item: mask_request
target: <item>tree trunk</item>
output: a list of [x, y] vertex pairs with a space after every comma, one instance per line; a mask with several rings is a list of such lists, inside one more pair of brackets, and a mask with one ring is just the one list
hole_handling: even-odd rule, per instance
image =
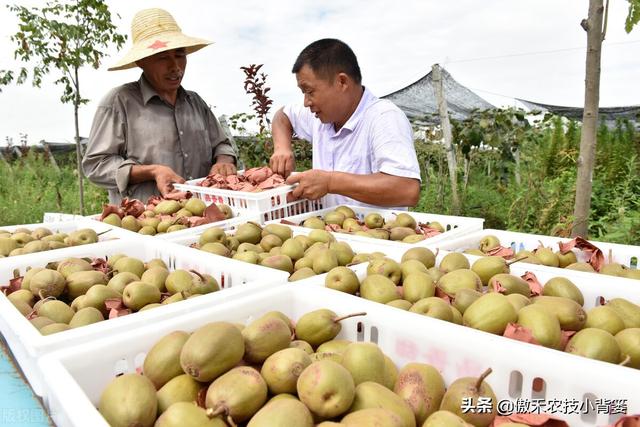
[[463, 192], [462, 190], [463, 195], [466, 195], [471, 164], [470, 159], [465, 156], [464, 159], [464, 169], [463, 188]]
[[438, 163], [438, 182], [437, 195], [438, 193], [437, 202], [438, 203], [437, 210], [441, 212], [444, 208], [444, 201], [445, 191], [443, 171], [444, 168], [442, 158], [443, 157], [439, 156]]
[[80, 136], [79, 133], [79, 122], [78, 113], [80, 102], [80, 92], [78, 76], [78, 69], [76, 66], [75, 68], [76, 94], [74, 102], [75, 135], [76, 147], [76, 155], [79, 190], [79, 205], [80, 215], [84, 215], [84, 202], [83, 179], [83, 175], [81, 163], [82, 157]]
[[44, 151], [46, 157], [57, 172], [59, 172], [59, 168], [55, 159], [52, 152], [51, 151], [49, 145], [43, 140], [41, 143], [43, 147], [43, 151]]
[[578, 161], [575, 204], [574, 209], [574, 223], [572, 231], [572, 237], [581, 236], [587, 238], [592, 188], [592, 177], [594, 168], [599, 100], [600, 70], [603, 27], [603, 0], [589, 0], [589, 6], [588, 19], [582, 21], [581, 25], [587, 32], [587, 45], [585, 91], [585, 99], [583, 117], [583, 123]]
[[430, 160], [428, 157], [426, 161], [425, 159], [424, 167], [424, 171], [425, 171], [424, 175], [425, 179], [424, 183], [426, 189], [429, 189], [431, 181], [430, 172]]
[[513, 152], [513, 156], [515, 161], [515, 165], [514, 172], [516, 184], [519, 186], [521, 185], [520, 163], [520, 152], [519, 148], [515, 148]]
[[453, 212], [456, 216], [460, 211], [460, 204], [457, 186], [457, 174], [456, 155], [452, 140], [452, 133], [448, 113], [448, 109], [443, 87], [442, 82], [441, 70], [439, 64], [432, 65], [432, 79], [435, 89], [444, 141], [448, 164], [452, 195], [452, 204]]

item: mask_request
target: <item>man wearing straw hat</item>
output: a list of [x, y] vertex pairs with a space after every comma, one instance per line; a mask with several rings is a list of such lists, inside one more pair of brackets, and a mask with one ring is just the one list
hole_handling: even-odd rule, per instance
[[356, 56], [348, 45], [337, 39], [323, 39], [312, 43], [300, 52], [293, 67], [298, 85], [304, 96], [304, 105], [287, 105], [275, 113], [272, 123], [274, 150], [270, 163], [275, 172], [288, 176], [295, 167], [291, 141], [293, 133], [311, 142], [313, 147], [313, 169], [287, 177], [288, 184], [298, 184], [293, 193], [293, 198], [317, 199], [326, 195], [325, 201], [329, 206], [343, 204], [396, 207], [414, 206], [418, 201], [420, 190], [420, 172], [413, 142], [413, 131], [407, 118], [399, 108], [389, 101], [379, 99], [361, 83], [362, 77]]
[[181, 85], [187, 62], [187, 55], [213, 43], [206, 40], [185, 35], [169, 13], [161, 9], [146, 9], [137, 13], [132, 20], [133, 46], [123, 59], [108, 70], [113, 71], [139, 67], [143, 70], [140, 79], [111, 90], [100, 103], [95, 114], [83, 163], [84, 174], [95, 184], [108, 188], [110, 203], [119, 203], [123, 197], [134, 198], [146, 201], [150, 196], [160, 194], [165, 195], [173, 190], [172, 184], [214, 173], [235, 174], [236, 151], [223, 132], [218, 121], [204, 101], [197, 93], [183, 89]]

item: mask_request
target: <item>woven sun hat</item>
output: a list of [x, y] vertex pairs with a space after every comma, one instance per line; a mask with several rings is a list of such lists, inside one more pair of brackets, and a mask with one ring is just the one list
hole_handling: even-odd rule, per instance
[[185, 48], [188, 55], [212, 43], [212, 41], [188, 36], [184, 34], [170, 13], [162, 9], [152, 8], [139, 11], [133, 18], [131, 26], [131, 33], [133, 45], [129, 52], [117, 63], [108, 69], [109, 71], [122, 70], [136, 67], [135, 62], [142, 59], [164, 51], [180, 48]]

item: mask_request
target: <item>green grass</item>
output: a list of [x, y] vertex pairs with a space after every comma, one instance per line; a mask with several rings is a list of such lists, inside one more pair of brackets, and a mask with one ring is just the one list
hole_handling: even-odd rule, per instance
[[[61, 212], [73, 214], [80, 214], [77, 172], [74, 166], [62, 162], [59, 170], [55, 169], [53, 165], [41, 155], [37, 155], [31, 152], [23, 158], [14, 161], [9, 164], [0, 161], [0, 225], [9, 225], [35, 223], [42, 222], [44, 212]], [[85, 177], [84, 181], [85, 203], [85, 215], [101, 212], [103, 204], [108, 202], [107, 191], [90, 183]]]

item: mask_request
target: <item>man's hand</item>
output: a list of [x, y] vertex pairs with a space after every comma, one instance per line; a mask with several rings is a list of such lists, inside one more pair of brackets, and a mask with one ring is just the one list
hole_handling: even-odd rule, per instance
[[220, 155], [216, 157], [216, 163], [212, 167], [209, 174], [220, 174], [224, 176], [233, 175], [237, 173], [237, 170], [235, 164], [235, 160], [232, 156], [226, 155]]
[[295, 168], [295, 159], [292, 151], [288, 149], [275, 149], [273, 154], [270, 159], [270, 168], [276, 173], [281, 175], [286, 178], [288, 177]]
[[154, 169], [154, 177], [158, 189], [163, 196], [173, 191], [173, 183], [183, 183], [186, 181], [182, 177], [177, 174], [169, 167], [162, 165], [156, 165]]
[[327, 171], [319, 170], [309, 170], [288, 177], [286, 181], [287, 184], [293, 184], [298, 183], [298, 186], [293, 190], [292, 195], [294, 200], [304, 198], [312, 200], [316, 200], [330, 192], [331, 186], [332, 173]]

